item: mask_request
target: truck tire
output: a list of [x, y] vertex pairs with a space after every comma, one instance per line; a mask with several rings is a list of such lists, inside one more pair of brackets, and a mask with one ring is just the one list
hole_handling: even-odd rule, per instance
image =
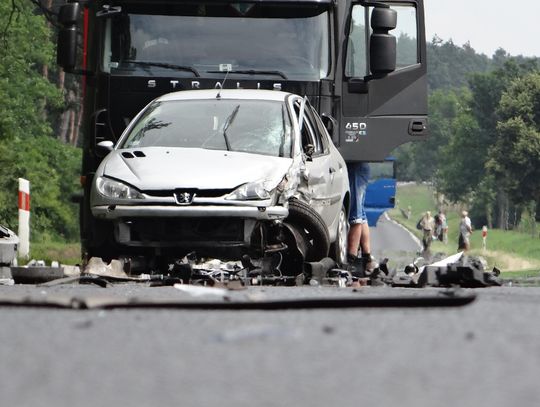
[[346, 206], [342, 206], [339, 216], [336, 238], [335, 242], [332, 243], [330, 249], [330, 257], [335, 260], [338, 266], [343, 266], [347, 261], [347, 246], [348, 226], [347, 211], [345, 207]]
[[306, 261], [312, 262], [320, 260], [328, 256], [329, 247], [330, 247], [329, 237], [326, 224], [320, 215], [312, 208], [307, 204], [294, 198], [289, 201], [289, 214], [285, 221], [300, 229], [305, 237], [307, 245]]

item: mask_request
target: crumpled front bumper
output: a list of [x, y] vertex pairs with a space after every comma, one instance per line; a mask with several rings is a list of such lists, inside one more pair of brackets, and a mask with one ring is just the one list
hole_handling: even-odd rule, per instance
[[142, 217], [146, 218], [157, 217], [183, 217], [188, 218], [217, 217], [227, 217], [262, 220], [280, 220], [285, 219], [288, 215], [288, 209], [282, 206], [258, 207], [254, 206], [200, 205], [181, 206], [159, 205], [104, 205], [91, 207], [92, 213], [96, 218], [113, 220], [124, 218], [133, 218]]

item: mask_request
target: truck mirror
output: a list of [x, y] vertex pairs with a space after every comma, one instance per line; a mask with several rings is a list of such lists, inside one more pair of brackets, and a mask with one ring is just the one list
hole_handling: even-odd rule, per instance
[[72, 27], [60, 29], [58, 36], [57, 53], [57, 64], [63, 68], [65, 72], [70, 72], [74, 70], [76, 64], [77, 58], [77, 31], [76, 26], [72, 26]]
[[59, 10], [58, 18], [58, 22], [64, 26], [68, 26], [75, 25], [77, 22], [80, 11], [80, 4], [76, 2], [72, 3], [69, 3], [61, 6]]
[[80, 3], [69, 3], [62, 6], [59, 11], [58, 21], [62, 26], [59, 32], [57, 46], [57, 64], [63, 68], [67, 72], [72, 72], [76, 66], [77, 58], [77, 35], [78, 37], [77, 22], [80, 11]]
[[370, 37], [370, 70], [373, 75], [377, 76], [386, 75], [392, 72], [396, 69], [396, 38], [388, 32], [395, 29], [397, 24], [397, 12], [390, 8], [383, 8], [377, 7], [373, 9], [371, 19], [371, 25], [373, 32]]

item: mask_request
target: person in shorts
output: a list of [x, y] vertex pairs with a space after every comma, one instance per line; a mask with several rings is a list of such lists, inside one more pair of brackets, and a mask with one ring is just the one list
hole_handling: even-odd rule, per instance
[[349, 215], [349, 223], [350, 227], [348, 235], [347, 258], [349, 269], [354, 276], [363, 277], [377, 266], [371, 254], [369, 227], [364, 206], [366, 191], [370, 175], [370, 168], [368, 163], [360, 162], [347, 164], [349, 179], [351, 198], [351, 205]]

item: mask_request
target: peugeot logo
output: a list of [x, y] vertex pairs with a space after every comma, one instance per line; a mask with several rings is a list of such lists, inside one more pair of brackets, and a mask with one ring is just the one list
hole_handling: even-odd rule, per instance
[[179, 205], [190, 205], [192, 202], [195, 195], [194, 193], [186, 192], [177, 192], [174, 194], [176, 202]]

